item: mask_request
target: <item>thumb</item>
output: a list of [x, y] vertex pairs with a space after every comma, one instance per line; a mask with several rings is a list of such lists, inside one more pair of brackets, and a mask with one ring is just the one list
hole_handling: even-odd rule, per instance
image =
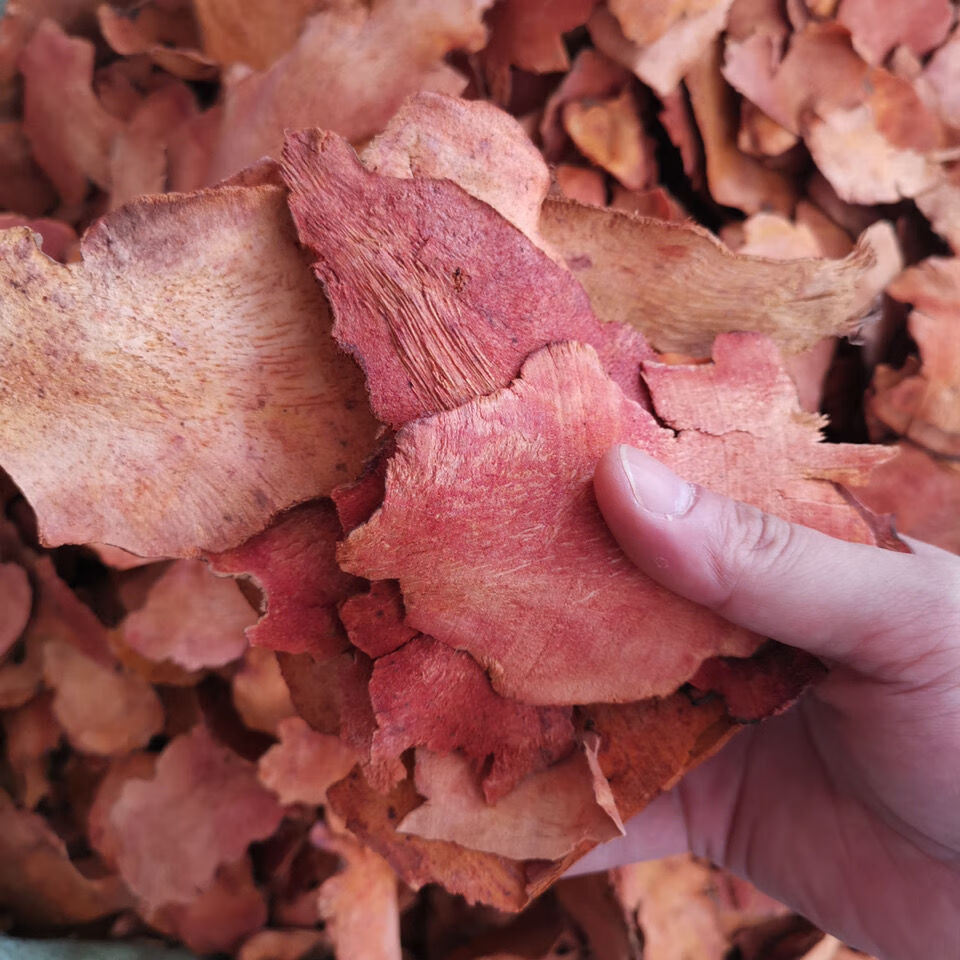
[[678, 594], [710, 608], [727, 619], [753, 631], [867, 673], [901, 678], [902, 668], [919, 662], [925, 653], [952, 640], [960, 621], [960, 561], [949, 553], [921, 544], [916, 554], [897, 553], [872, 546], [845, 542], [781, 519], [682, 480], [664, 465], [632, 447], [620, 446], [609, 450], [595, 470], [594, 484], [597, 500], [609, 527], [628, 557], [648, 576]]

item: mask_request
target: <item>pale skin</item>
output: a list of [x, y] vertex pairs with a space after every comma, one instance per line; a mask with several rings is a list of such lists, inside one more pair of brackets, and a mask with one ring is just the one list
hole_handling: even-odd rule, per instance
[[608, 452], [597, 468], [594, 485], [599, 506], [622, 548], [642, 571], [673, 591], [709, 607], [735, 623], [817, 655], [831, 667], [828, 676], [787, 713], [750, 727], [630, 822], [627, 836], [590, 853], [578, 873], [688, 850], [730, 869], [845, 941], [884, 960], [945, 960], [960, 956], [960, 557], [912, 540], [913, 555], [842, 542], [688, 484], [641, 452], [620, 446]]

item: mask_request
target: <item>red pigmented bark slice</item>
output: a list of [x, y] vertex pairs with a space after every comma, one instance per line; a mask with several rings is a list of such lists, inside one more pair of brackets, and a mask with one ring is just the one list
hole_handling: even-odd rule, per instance
[[234, 706], [246, 726], [251, 729], [275, 735], [279, 723], [286, 718], [294, 716], [296, 712], [292, 702], [289, 689], [282, 675], [275, 652], [264, 648], [250, 647], [245, 653], [242, 664], [232, 677], [232, 695]]
[[714, 693], [722, 697], [729, 717], [740, 723], [754, 722], [783, 711], [796, 701], [806, 688], [824, 676], [827, 670], [816, 658], [794, 648], [785, 647], [771, 642], [750, 658], [714, 658], [704, 662], [690, 681], [695, 696]]
[[366, 463], [360, 476], [354, 480], [337, 486], [330, 492], [343, 531], [347, 533], [368, 520], [382, 502], [384, 496], [387, 464], [395, 449], [394, 437], [390, 435], [381, 445], [375, 454]]
[[510, 793], [490, 805], [478, 788], [469, 763], [457, 754], [438, 755], [421, 748], [416, 753], [415, 781], [417, 792], [427, 800], [406, 816], [397, 830], [430, 839], [456, 842], [466, 848], [524, 860], [558, 861], [584, 844], [594, 845], [625, 833], [617, 811], [598, 796], [585, 748], [579, 749], [564, 760], [521, 781]]
[[116, 836], [118, 866], [125, 883], [145, 904], [159, 906], [168, 903], [188, 903], [212, 884], [218, 867], [241, 857], [250, 843], [270, 836], [282, 819], [282, 809], [274, 797], [256, 778], [256, 767], [215, 742], [203, 726], [173, 740], [160, 755], [153, 780], [130, 780], [123, 788], [110, 813], [110, 822]]
[[404, 624], [404, 609], [402, 595], [395, 581], [374, 581], [366, 593], [359, 593], [349, 598], [341, 605], [339, 614], [351, 643], [373, 659], [392, 653], [416, 636], [417, 631]]
[[16, 787], [16, 797], [23, 809], [32, 810], [51, 793], [51, 784], [49, 779], [50, 753], [59, 746], [63, 732], [51, 709], [51, 696], [39, 695], [19, 709], [4, 712], [1, 716], [7, 761], [13, 774]]
[[[284, 151], [283, 176], [291, 188], [290, 203], [302, 241], [315, 253], [315, 272], [323, 281], [336, 313], [335, 336], [364, 368], [374, 410], [381, 420], [395, 426], [459, 404], [508, 384], [528, 354], [549, 342], [570, 339], [595, 344], [602, 356], [617, 356], [611, 342], [617, 330], [601, 328], [577, 282], [495, 212], [448, 181], [387, 179], [365, 171], [346, 142], [334, 135], [308, 131], [290, 135]], [[469, 234], [462, 231], [462, 223], [471, 223]]]
[[[78, 241], [76, 231], [68, 224], [58, 220], [43, 218], [32, 219], [16, 214], [0, 213], [0, 229], [7, 229], [17, 226], [26, 226], [42, 237], [42, 250], [51, 258], [65, 263]], [[0, 197], [0, 206], [3, 202], [2, 195]]]
[[124, 642], [143, 656], [156, 662], [170, 660], [189, 670], [222, 666], [240, 657], [246, 648], [244, 629], [256, 620], [256, 616], [234, 582], [215, 576], [202, 561], [183, 560], [172, 563], [151, 587], [145, 604], [127, 617], [122, 626]]
[[298, 803], [321, 805], [325, 803], [327, 789], [347, 775], [359, 758], [358, 752], [341, 741], [338, 737], [315, 732], [298, 716], [280, 721], [277, 728], [278, 744], [270, 748], [258, 761], [258, 775], [261, 782], [276, 794], [282, 804]]
[[25, 568], [13, 563], [1, 563], [0, 568], [0, 609], [3, 613], [0, 623], [0, 659], [15, 644], [20, 637], [30, 617], [32, 598], [32, 592]]
[[954, 19], [954, 9], [948, 0], [916, 0], [908, 5], [889, 5], [880, 0], [842, 0], [837, 13], [838, 22], [850, 29], [853, 47], [868, 63], [881, 64], [895, 47], [904, 46], [920, 57], [939, 47], [946, 37]]
[[210, 556], [211, 568], [219, 573], [250, 576], [263, 592], [266, 607], [263, 616], [246, 634], [252, 644], [290, 653], [309, 653], [319, 659], [335, 656], [346, 648], [347, 640], [337, 614], [337, 605], [359, 588], [360, 581], [341, 570], [336, 561], [336, 542], [343, 534], [333, 505], [328, 499], [304, 504], [285, 513], [265, 530], [231, 551]]
[[411, 746], [424, 746], [437, 755], [462, 751], [487, 803], [494, 803], [510, 792], [526, 775], [542, 770], [563, 758], [574, 749], [574, 733], [570, 710], [557, 707], [534, 707], [504, 699], [495, 693], [481, 667], [469, 656], [428, 637], [419, 636], [395, 653], [376, 661], [370, 683], [370, 696], [378, 727], [373, 738], [373, 754], [384, 758], [395, 757]]
[[662, 428], [603, 374], [591, 349], [578, 345], [557, 345], [534, 355], [513, 387], [400, 431], [381, 510], [346, 540], [339, 555], [345, 568], [372, 578], [399, 579], [410, 626], [471, 654], [488, 670], [498, 693], [527, 703], [554, 704], [633, 700], [670, 693], [694, 674], [701, 661], [716, 655], [745, 656], [760, 640], [660, 588], [627, 563], [607, 532], [593, 500], [590, 482], [597, 458], [616, 441], [636, 444], [701, 484], [845, 539], [873, 542], [869, 527], [833, 486], [832, 481], [862, 482], [872, 467], [890, 457], [883, 448], [820, 444], [819, 417], [800, 412], [793, 387], [769, 341], [744, 334], [719, 338], [714, 363], [692, 366], [644, 365], [659, 416], [681, 431], [678, 437]]
[[[365, 403], [362, 378], [329, 336], [328, 309], [299, 249], [280, 187], [227, 187], [194, 194], [144, 198], [106, 216], [87, 232], [82, 243], [83, 262], [62, 267], [42, 255], [25, 229], [0, 233], [0, 275], [6, 292], [0, 307], [0, 400], [10, 413], [0, 424], [4, 465], [36, 510], [42, 539], [48, 544], [106, 542], [143, 556], [197, 556], [201, 551], [226, 550], [263, 529], [272, 516], [291, 505], [323, 494], [358, 471], [371, 447], [376, 426]], [[42, 452], [57, 449], [56, 462]]]

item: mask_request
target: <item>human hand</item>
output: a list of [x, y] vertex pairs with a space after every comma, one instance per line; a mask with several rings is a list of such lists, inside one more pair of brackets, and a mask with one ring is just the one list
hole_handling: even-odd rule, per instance
[[593, 851], [575, 871], [585, 872], [689, 850], [737, 873], [850, 944], [887, 960], [960, 958], [960, 557], [912, 540], [913, 555], [839, 541], [691, 485], [645, 454], [622, 446], [609, 451], [597, 468], [594, 485], [599, 506], [622, 548], [644, 573], [673, 591], [711, 608], [734, 623], [818, 655], [831, 667], [828, 676], [787, 713], [751, 727], [630, 822], [626, 836]]

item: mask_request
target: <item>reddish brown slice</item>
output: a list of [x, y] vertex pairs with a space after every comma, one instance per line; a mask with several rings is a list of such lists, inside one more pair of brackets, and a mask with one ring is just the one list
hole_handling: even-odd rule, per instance
[[48, 544], [105, 542], [144, 556], [195, 556], [202, 551], [227, 549], [262, 529], [274, 513], [326, 491], [358, 471], [370, 448], [375, 426], [365, 403], [362, 378], [329, 336], [327, 307], [296, 243], [280, 187], [252, 188], [229, 187], [187, 195], [144, 198], [99, 220], [82, 241], [83, 262], [62, 267], [42, 255], [25, 229], [0, 233], [0, 277], [6, 292], [0, 307], [0, 400], [10, 413], [0, 424], [4, 465], [36, 510], [42, 538]]
[[211, 566], [216, 572], [250, 576], [263, 592], [266, 609], [260, 620], [246, 632], [250, 642], [274, 650], [296, 653], [308, 652], [319, 659], [335, 656], [346, 648], [347, 640], [337, 614], [337, 605], [359, 588], [360, 582], [340, 569], [336, 561], [336, 544], [342, 530], [330, 500], [319, 500], [304, 504], [285, 513], [264, 531], [232, 550], [210, 556]]
[[540, 771], [566, 756], [575, 748], [570, 710], [556, 707], [535, 707], [503, 699], [492, 690], [488, 678], [473, 658], [429, 637], [419, 636], [398, 651], [375, 662], [369, 691], [378, 728], [373, 737], [373, 755], [385, 758], [398, 756], [410, 746], [424, 746], [434, 753], [446, 754], [459, 749], [470, 762], [474, 780], [480, 781], [485, 802], [493, 803], [507, 794], [528, 774]]
[[404, 623], [404, 611], [402, 595], [395, 581], [385, 580], [372, 583], [368, 591], [351, 596], [341, 605], [339, 614], [351, 643], [372, 658], [377, 659], [393, 652], [411, 640], [418, 633]]
[[388, 472], [386, 496], [381, 510], [349, 537], [341, 549], [341, 563], [356, 574], [400, 580], [410, 625], [474, 656], [489, 672], [497, 692], [526, 703], [553, 704], [632, 700], [667, 694], [689, 679], [703, 660], [716, 655], [745, 656], [759, 640], [658, 587], [637, 572], [614, 545], [594, 503], [590, 480], [597, 458], [616, 441], [638, 445], [698, 483], [843, 538], [873, 542], [870, 528], [829, 481], [862, 482], [872, 467], [890, 456], [883, 448], [820, 444], [818, 417], [800, 412], [792, 385], [771, 343], [753, 335], [730, 335], [717, 341], [716, 363], [692, 366], [644, 365], [659, 416], [681, 431], [677, 437], [660, 426], [603, 374], [591, 349], [578, 345], [555, 345], [533, 356], [512, 388], [401, 430]]
[[126, 884], [145, 904], [188, 903], [213, 883], [218, 866], [237, 860], [252, 841], [264, 839], [277, 828], [283, 813], [275, 798], [257, 779], [255, 766], [217, 743], [202, 725], [188, 734], [174, 739], [159, 756], [153, 780], [128, 780], [114, 804], [109, 819], [117, 841], [117, 864]]
[[344, 140], [331, 134], [309, 131], [289, 135], [284, 153], [283, 176], [291, 188], [290, 203], [302, 241], [316, 254], [315, 271], [323, 281], [336, 313], [335, 337], [363, 366], [376, 415], [394, 427], [507, 385], [529, 353], [549, 342], [572, 339], [596, 345], [601, 356], [613, 361], [621, 352], [616, 329], [599, 325], [579, 284], [496, 212], [448, 181], [382, 178], [365, 170]]

